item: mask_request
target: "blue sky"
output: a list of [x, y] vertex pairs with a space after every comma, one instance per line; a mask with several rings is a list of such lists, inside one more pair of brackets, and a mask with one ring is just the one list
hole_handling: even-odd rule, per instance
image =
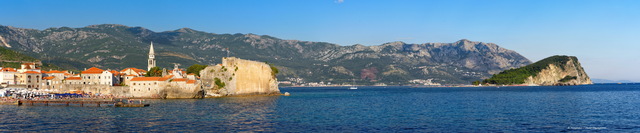
[[636, 71], [640, 65], [640, 23], [640, 1], [634, 0], [445, 0], [438, 1], [422, 0], [281, 0], [274, 1], [260, 0], [188, 0], [184, 1], [170, 0], [85, 1], [81, 0], [21, 0], [17, 1], [4, 1], [0, 8], [0, 25], [5, 25], [24, 28], [45, 29], [51, 27], [81, 27], [97, 24], [119, 24], [144, 27], [156, 31], [166, 31], [187, 27], [197, 30], [214, 33], [251, 33], [287, 39], [328, 42], [343, 45], [361, 44], [366, 45], [378, 45], [386, 42], [401, 41], [409, 43], [444, 42], [454, 42], [461, 39], [495, 43], [508, 49], [514, 50], [533, 61], [554, 55], [570, 55], [577, 56], [591, 78], [640, 81], [640, 71]]

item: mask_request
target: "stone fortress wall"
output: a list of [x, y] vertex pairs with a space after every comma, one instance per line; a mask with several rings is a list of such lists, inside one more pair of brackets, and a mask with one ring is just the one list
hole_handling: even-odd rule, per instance
[[[201, 78], [207, 95], [214, 96], [252, 95], [265, 94], [280, 94], [276, 77], [272, 73], [271, 67], [268, 64], [261, 62], [241, 59], [233, 57], [227, 57], [222, 60], [223, 63], [218, 65], [208, 67], [201, 71]], [[218, 80], [219, 84], [216, 84], [216, 80]]]

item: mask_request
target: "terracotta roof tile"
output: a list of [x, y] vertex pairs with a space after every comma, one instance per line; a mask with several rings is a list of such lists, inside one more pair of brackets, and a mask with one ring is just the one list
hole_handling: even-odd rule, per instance
[[166, 81], [172, 78], [167, 77], [163, 77], [158, 80], [159, 81]]
[[109, 71], [113, 74], [116, 75], [120, 75], [120, 72], [116, 71], [117, 70], [115, 70]]
[[51, 76], [47, 77], [43, 77], [44, 80], [50, 80], [56, 78], [54, 76]]
[[189, 80], [188, 79], [187, 84], [195, 84], [196, 82], [196, 80]]
[[40, 74], [40, 72], [32, 71], [27, 71], [23, 73], [36, 74]]
[[104, 70], [94, 67], [90, 68], [86, 70], [81, 72], [83, 74], [101, 74]]
[[67, 78], [65, 79], [67, 80], [81, 80], [81, 77], [69, 77]]
[[13, 68], [4, 68], [0, 70], [0, 71], [5, 72], [18, 72]]

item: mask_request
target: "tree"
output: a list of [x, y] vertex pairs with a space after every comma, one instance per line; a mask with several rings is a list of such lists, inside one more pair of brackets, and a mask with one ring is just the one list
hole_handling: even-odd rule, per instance
[[475, 81], [473, 81], [472, 84], [477, 86], [478, 85], [482, 84], [481, 83], [481, 81], [477, 80]]
[[200, 76], [200, 71], [207, 67], [207, 65], [206, 65], [195, 64], [187, 68], [187, 73], [190, 74], [195, 74], [196, 76]]
[[274, 65], [267, 62], [264, 62], [269, 65], [272, 71], [271, 72], [272, 76], [275, 77], [276, 77], [276, 76], [279, 72], [278, 68], [274, 66]]
[[152, 67], [145, 75], [145, 77], [158, 77], [162, 76], [162, 69], [159, 67]]

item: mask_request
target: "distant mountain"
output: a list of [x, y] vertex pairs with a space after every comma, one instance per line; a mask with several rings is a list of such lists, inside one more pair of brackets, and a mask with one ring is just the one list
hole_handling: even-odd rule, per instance
[[470, 41], [465, 39], [452, 43], [437, 43], [409, 44], [402, 42], [393, 42], [375, 46], [366, 46], [360, 45], [344, 46], [323, 42], [315, 42], [292, 40], [284, 40], [265, 35], [245, 34], [220, 34], [208, 33], [186, 28], [170, 31], [156, 32], [140, 27], [132, 27], [110, 24], [104, 24], [77, 28], [62, 27], [39, 30], [18, 28], [7, 26], [0, 26], [0, 46], [8, 47], [69, 69], [82, 69], [92, 67], [119, 69], [129, 67], [146, 68], [147, 55], [150, 42], [154, 43], [156, 54], [157, 64], [161, 67], [172, 67], [174, 63], [182, 64], [185, 68], [195, 63], [202, 64], [218, 64], [227, 54], [227, 47], [230, 55], [244, 59], [263, 61], [276, 65], [281, 70], [278, 76], [279, 80], [293, 80], [301, 82], [317, 82], [321, 81], [335, 83], [351, 82], [354, 78], [358, 84], [374, 84], [378, 83], [393, 84], [407, 84], [409, 80], [418, 79], [430, 79], [434, 82], [445, 84], [467, 84], [471, 81], [487, 78], [493, 74], [503, 70], [523, 66], [531, 63], [528, 59], [513, 51], [500, 47], [496, 44]]
[[562, 56], [556, 55], [541, 60], [529, 65], [522, 67], [514, 69], [509, 69], [494, 75], [490, 78], [483, 81], [483, 83], [502, 85], [524, 84], [547, 85], [573, 85], [592, 84], [592, 81], [581, 66], [580, 62], [578, 60], [575, 56]]
[[3, 67], [20, 68], [22, 63], [35, 63], [39, 65], [40, 65], [41, 69], [46, 70], [53, 69], [58, 70], [62, 69], [61, 68], [55, 65], [47, 63], [43, 64], [42, 63], [41, 61], [37, 59], [20, 53], [4, 47], [0, 47], [0, 67]]
[[615, 80], [599, 79], [593, 79], [591, 80], [595, 83], [639, 83], [635, 81], [625, 80]]

